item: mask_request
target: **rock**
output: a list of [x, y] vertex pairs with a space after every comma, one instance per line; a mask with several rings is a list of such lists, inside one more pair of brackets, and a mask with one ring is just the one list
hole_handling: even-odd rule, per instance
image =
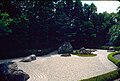
[[17, 64], [14, 62], [8, 62], [8, 66], [9, 70], [8, 71], [9, 73], [13, 73], [14, 71], [18, 70]]
[[80, 54], [91, 54], [91, 51], [89, 50], [84, 50], [80, 51]]
[[20, 62], [30, 62], [34, 60], [36, 60], [36, 55], [34, 54], [31, 55], [22, 59]]
[[0, 75], [3, 74], [8, 73], [8, 70], [7, 63], [3, 63], [1, 64], [0, 65]]
[[0, 81], [8, 81], [6, 80], [6, 76], [8, 73], [8, 68], [6, 63], [2, 63], [1, 65], [0, 63]]
[[71, 56], [71, 54], [66, 54], [68, 53], [60, 55], [66, 57], [68, 56]]
[[29, 79], [29, 75], [24, 72], [22, 71], [24, 70], [16, 70], [12, 73], [9, 73], [7, 76], [8, 81], [27, 81], [25, 80]]
[[31, 56], [30, 54], [30, 58], [33, 60], [36, 60], [36, 56], [37, 55], [33, 54]]
[[19, 62], [31, 62], [32, 60], [30, 56], [24, 58]]
[[[26, 80], [30, 78], [29, 75], [22, 70], [19, 70], [16, 63], [12, 62], [8, 62], [0, 64], [0, 81], [28, 81]], [[1, 70], [2, 70], [2, 71], [1, 72]]]
[[60, 54], [68, 53], [72, 53], [73, 52], [73, 48], [71, 44], [69, 43], [71, 42], [66, 42], [61, 46], [59, 47], [58, 52]]
[[115, 52], [114, 46], [113, 48], [112, 46], [108, 48], [110, 49], [107, 50], [107, 52]]
[[81, 54], [91, 54], [91, 50], [88, 50], [83, 47], [79, 50], [80, 55]]
[[110, 46], [112, 47], [109, 47], [109, 50], [114, 50], [114, 47]]
[[85, 47], [83, 47], [79, 50], [85, 50]]

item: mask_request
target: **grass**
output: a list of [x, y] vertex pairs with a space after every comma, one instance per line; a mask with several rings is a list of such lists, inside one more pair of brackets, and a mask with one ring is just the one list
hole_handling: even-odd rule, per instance
[[114, 70], [114, 71], [100, 75], [90, 78], [81, 80], [79, 81], [113, 81], [113, 80], [118, 78], [119, 76], [118, 70]]

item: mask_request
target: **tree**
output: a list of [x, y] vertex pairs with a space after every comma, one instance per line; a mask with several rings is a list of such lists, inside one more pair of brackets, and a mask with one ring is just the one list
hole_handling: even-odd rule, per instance
[[90, 6], [90, 13], [93, 14], [97, 12], [97, 8], [93, 2]]
[[68, 14], [67, 16], [65, 10], [65, 6], [64, 2], [60, 2], [57, 4], [55, 16], [56, 31], [56, 38], [59, 43], [63, 42], [64, 41], [69, 41], [70, 42], [74, 41], [74, 38], [76, 34], [75, 32], [74, 21]]
[[[120, 9], [117, 14], [115, 13], [113, 14], [112, 12], [111, 16], [112, 14], [112, 18], [115, 23], [109, 30], [109, 36], [110, 34], [109, 42], [113, 43], [115, 45], [120, 45], [119, 41], [120, 39], [120, 14], [119, 13]], [[119, 7], [118, 8], [119, 10]]]
[[115, 45], [120, 45], [119, 41], [120, 39], [120, 23], [116, 23], [118, 24], [112, 26], [109, 31], [110, 37], [109, 41]]
[[71, 17], [75, 19], [79, 19], [82, 20], [83, 18], [83, 9], [82, 2], [80, 0], [76, 0], [74, 7], [72, 10], [72, 16], [74, 17]]
[[9, 26], [12, 22], [14, 20], [8, 16], [10, 15], [7, 13], [0, 13], [0, 19], [1, 17], [0, 22], [0, 35], [7, 35], [13, 31], [9, 28]]
[[[73, 2], [73, 0], [66, 0], [65, 11], [67, 16], [71, 17], [72, 15]], [[64, 1], [63, 0], [63, 2], [64, 2]]]

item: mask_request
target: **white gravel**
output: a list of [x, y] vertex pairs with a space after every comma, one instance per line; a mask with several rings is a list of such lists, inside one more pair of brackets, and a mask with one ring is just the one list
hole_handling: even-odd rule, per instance
[[49, 56], [41, 57], [37, 57], [37, 60], [30, 62], [25, 63], [21, 62], [18, 61], [21, 59], [17, 59], [13, 60], [13, 61], [17, 62], [18, 66], [30, 75], [30, 79], [27, 81], [77, 81], [83, 79], [89, 78], [95, 76], [109, 72], [114, 70], [118, 68], [111, 62], [107, 59], [107, 55], [111, 52], [107, 52], [106, 50], [97, 50], [99, 51], [94, 52], [98, 55], [94, 57], [80, 57], [73, 55], [70, 57], [61, 57], [61, 56], [57, 54]]

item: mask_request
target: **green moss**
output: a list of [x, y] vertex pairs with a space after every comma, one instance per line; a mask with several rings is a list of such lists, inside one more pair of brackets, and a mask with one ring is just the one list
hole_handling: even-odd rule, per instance
[[111, 81], [119, 77], [119, 75], [118, 70], [116, 70], [114, 71], [100, 75], [90, 78], [81, 80], [79, 81]]
[[120, 67], [120, 60], [115, 59], [113, 56], [119, 54], [120, 54], [120, 52], [112, 52], [114, 53], [110, 53], [108, 56], [108, 59], [113, 62], [113, 63], [119, 67]]
[[72, 54], [75, 55], [83, 57], [87, 57], [98, 56], [95, 54]]

